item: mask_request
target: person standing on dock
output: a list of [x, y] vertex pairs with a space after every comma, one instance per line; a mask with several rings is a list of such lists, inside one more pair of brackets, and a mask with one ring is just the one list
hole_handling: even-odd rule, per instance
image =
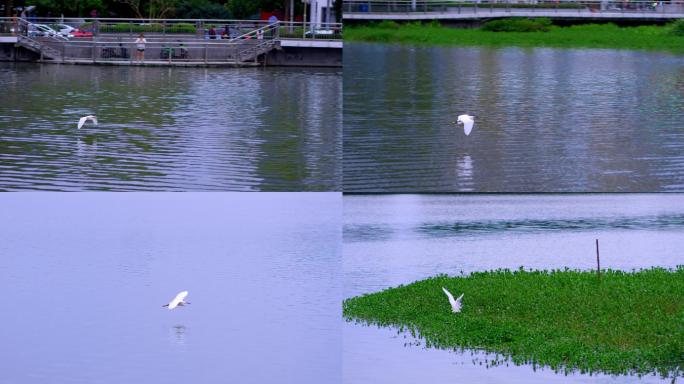
[[14, 12], [12, 18], [12, 35], [15, 36], [19, 33], [19, 24], [18, 17], [16, 12]]
[[143, 33], [140, 33], [139, 37], [135, 40], [136, 48], [136, 60], [140, 61], [140, 62], [144, 61], [144, 52], [145, 48], [146, 40]]

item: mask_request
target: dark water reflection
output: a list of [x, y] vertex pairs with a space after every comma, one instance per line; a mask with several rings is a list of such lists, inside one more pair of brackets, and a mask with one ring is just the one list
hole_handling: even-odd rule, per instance
[[[515, 192], [588, 191], [684, 191], [684, 63], [681, 57], [658, 53], [620, 50], [421, 47], [377, 44], [349, 44], [345, 46], [344, 91], [344, 191], [420, 192], [489, 191]], [[462, 112], [477, 116], [472, 135], [465, 137], [462, 129], [450, 123]]]
[[[263, 69], [131, 68], [45, 65], [0, 63], [0, 190], [40, 189], [67, 190], [339, 190], [341, 173], [341, 71], [325, 69]], [[100, 124], [76, 130], [76, 120], [85, 114], [97, 114]]]

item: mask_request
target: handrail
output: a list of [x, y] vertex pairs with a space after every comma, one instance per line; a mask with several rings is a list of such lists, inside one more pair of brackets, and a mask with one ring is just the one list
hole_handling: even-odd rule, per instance
[[[206, 36], [204, 38], [219, 39], [224, 26], [230, 28], [232, 33], [237, 32], [228, 38], [234, 38], [248, 34], [261, 28], [273, 29], [275, 24], [283, 31], [278, 35], [285, 35], [289, 38], [304, 39], [324, 39], [337, 40], [342, 38], [342, 23], [323, 23], [301, 22], [278, 21], [274, 23], [266, 20], [231, 20], [209, 19], [130, 19], [108, 18], [89, 19], [79, 18], [36, 18], [35, 21], [44, 24], [67, 24], [88, 32], [92, 32], [94, 37], [113, 34], [134, 36], [139, 33], [144, 33], [149, 36], [168, 35], [191, 35]], [[16, 18], [0, 17], [0, 24], [10, 25]], [[208, 27], [216, 27], [218, 34], [211, 36], [207, 36]], [[315, 31], [325, 31], [329, 36], [325, 37], [320, 34], [316, 35]]]
[[275, 30], [277, 35], [269, 38], [277, 38], [280, 28], [279, 22], [275, 22], [248, 32], [231, 39], [228, 41], [238, 40], [251, 39], [253, 35], [253, 37], [258, 38], [260, 33], [262, 37], [265, 37], [266, 33]]
[[677, 5], [684, 5], [684, 0], [666, 0], [662, 1], [658, 0], [584, 0], [526, 0], [522, 1], [516, 0], [344, 0], [344, 5], [355, 4], [369, 4], [373, 5], [380, 4], [393, 4], [408, 5], [412, 4], [447, 5], [455, 5], [467, 3], [476, 4], [487, 4], [491, 3], [502, 4], [526, 4], [533, 5], [537, 3], [550, 3], [573, 4], [590, 4], [613, 3], [636, 4], [649, 4], [658, 3], [664, 5], [670, 4]]
[[[84, 18], [70, 17], [66, 18], [44, 17], [32, 17], [28, 19], [18, 19], [41, 24], [55, 24], [59, 23], [66, 24], [86, 24], [98, 22], [101, 23], [131, 23], [139, 25], [156, 24], [199, 24], [203, 26], [209, 24], [226, 25], [259, 25], [257, 24], [266, 25], [273, 24], [273, 22], [266, 20], [240, 19], [146, 19], [124, 18]], [[317, 23], [308, 21], [306, 22], [277, 20], [277, 23], [281, 26], [308, 26], [312, 24], [319, 25], [332, 29], [342, 29], [343, 23]], [[14, 17], [0, 17], [0, 21], [5, 20], [12, 20]]]
[[514, 8], [527, 9], [564, 9], [571, 10], [584, 9], [593, 12], [637, 12], [670, 13], [675, 14], [684, 13], [684, 0], [669, 0], [665, 1], [657, 0], [524, 0], [520, 1], [516, 0], [390, 0], [343, 0], [344, 13], [405, 13], [428, 12], [444, 12], [457, 8], [503, 8], [510, 9]]

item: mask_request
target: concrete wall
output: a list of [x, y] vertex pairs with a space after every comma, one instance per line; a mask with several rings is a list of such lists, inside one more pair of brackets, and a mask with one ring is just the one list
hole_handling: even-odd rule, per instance
[[[266, 61], [266, 66], [295, 66], [318, 67], [342, 67], [342, 58], [343, 50], [338, 48], [283, 47], [283, 48], [273, 50], [267, 54]], [[15, 47], [13, 43], [8, 43], [4, 44], [0, 44], [0, 61], [38, 61], [39, 55], [31, 51], [21, 47]], [[67, 51], [67, 56], [74, 56], [86, 58], [92, 57], [92, 47], [70, 47]], [[215, 50], [209, 53], [208, 59], [224, 59], [226, 55], [230, 56], [232, 53], [227, 50]], [[160, 49], [154, 49], [146, 50], [145, 55], [146, 59], [151, 60], [159, 60]], [[202, 58], [204, 54], [203, 49], [188, 49], [193, 61]], [[121, 58], [111, 58], [115, 60], [121, 60]], [[97, 60], [103, 60], [100, 56]], [[97, 52], [98, 56], [102, 52]]]
[[27, 62], [39, 60], [39, 55], [31, 51], [21, 47], [15, 47], [15, 43], [0, 43], [0, 61], [23, 61]]
[[266, 60], [266, 66], [290, 66], [333, 67], [342, 67], [342, 60], [343, 50], [336, 48], [318, 48], [296, 47], [284, 47], [280, 49], [275, 49], [268, 53]]

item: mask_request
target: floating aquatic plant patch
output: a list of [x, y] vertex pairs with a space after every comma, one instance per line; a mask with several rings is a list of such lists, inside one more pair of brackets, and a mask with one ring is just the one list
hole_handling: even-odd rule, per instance
[[[475, 273], [459, 277], [438, 276], [407, 285], [348, 299], [343, 302], [343, 312], [346, 320], [375, 325], [395, 327], [424, 340], [425, 346], [447, 349], [477, 349], [499, 354], [517, 364], [528, 363], [550, 367], [557, 371], [602, 372], [612, 374], [644, 374], [657, 373], [670, 377], [680, 376], [684, 367], [684, 265], [674, 270], [656, 268], [634, 272], [602, 271], [599, 278], [595, 272], [563, 270], [546, 271], [502, 270]], [[463, 293], [461, 313], [453, 313], [442, 286], [457, 296]]]

